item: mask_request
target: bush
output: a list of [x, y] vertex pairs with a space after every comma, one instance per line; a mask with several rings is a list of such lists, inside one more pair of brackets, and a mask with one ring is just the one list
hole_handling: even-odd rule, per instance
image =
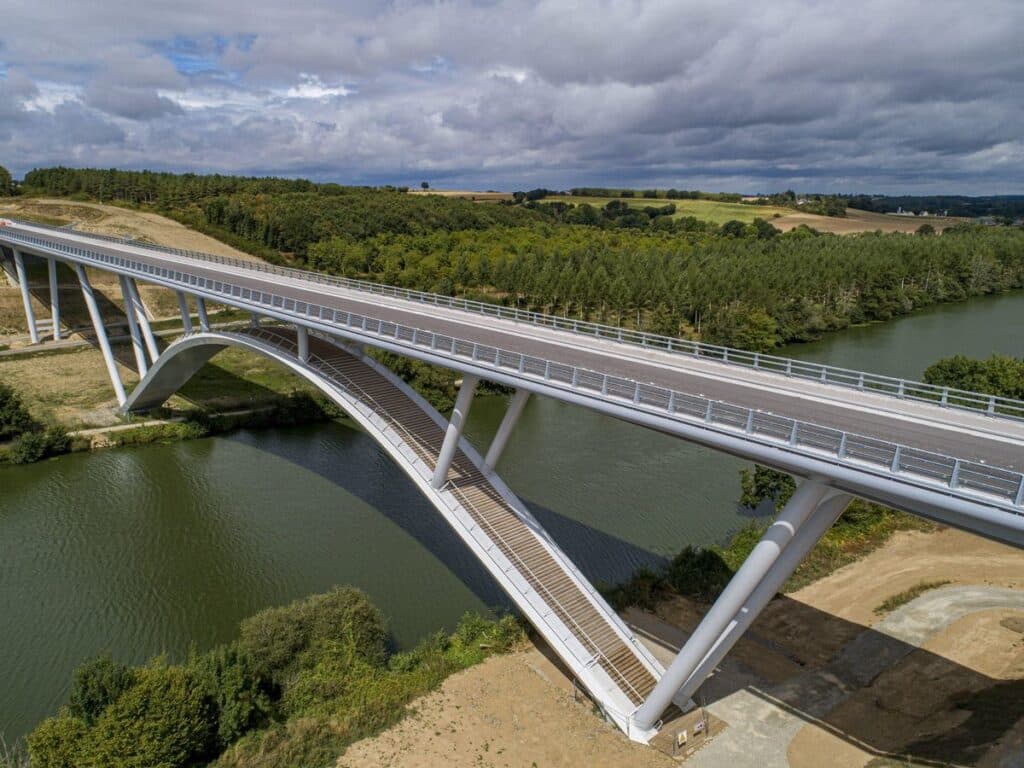
[[59, 716], [46, 719], [35, 728], [27, 739], [31, 768], [83, 768], [80, 752], [88, 732], [88, 725], [82, 720], [63, 712]]
[[273, 711], [268, 682], [258, 675], [251, 658], [236, 642], [216, 647], [211, 651], [190, 660], [189, 667], [203, 686], [216, 711], [216, 740], [220, 749], [228, 746], [250, 730], [265, 725]]
[[720, 553], [715, 550], [688, 545], [670, 562], [665, 571], [665, 579], [677, 594], [691, 596], [703, 601], [711, 601], [721, 592], [734, 573]]
[[215, 742], [216, 711], [201, 680], [188, 668], [177, 666], [167, 666], [158, 661], [139, 670], [134, 684], [102, 713], [84, 745], [82, 765], [110, 768], [177, 768], [191, 765], [210, 756]]
[[388, 632], [383, 616], [361, 591], [350, 587], [338, 587], [328, 593], [296, 601], [285, 607], [267, 609], [244, 621], [241, 626], [240, 647], [252, 657], [255, 673], [264, 678], [281, 685], [301, 652], [318, 640], [344, 637], [351, 643], [357, 655], [373, 665], [383, 663]]
[[25, 464], [35, 462], [47, 457], [67, 453], [71, 446], [71, 438], [63, 428], [54, 426], [40, 431], [32, 431], [24, 433], [14, 440], [8, 452], [8, 462], [15, 464]]
[[9, 439], [36, 428], [36, 425], [20, 397], [10, 386], [0, 383], [0, 441]]
[[89, 661], [77, 668], [73, 674], [71, 691], [69, 696], [68, 711], [71, 716], [79, 719], [90, 727], [112, 703], [134, 683], [134, 676], [127, 666], [116, 663], [108, 656], [102, 656]]

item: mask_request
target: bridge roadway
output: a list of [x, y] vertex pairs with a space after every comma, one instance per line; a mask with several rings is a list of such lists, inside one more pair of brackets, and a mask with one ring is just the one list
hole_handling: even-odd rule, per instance
[[949, 456], [1016, 471], [1024, 471], [1024, 422], [946, 408], [936, 405], [795, 378], [588, 336], [353, 290], [329, 284], [313, 284], [296, 278], [171, 254], [134, 245], [104, 242], [84, 235], [19, 226], [33, 234], [114, 255], [129, 255], [156, 266], [187, 268], [190, 273], [305, 302], [319, 304], [341, 312], [350, 312], [486, 345], [523, 353], [764, 412]]

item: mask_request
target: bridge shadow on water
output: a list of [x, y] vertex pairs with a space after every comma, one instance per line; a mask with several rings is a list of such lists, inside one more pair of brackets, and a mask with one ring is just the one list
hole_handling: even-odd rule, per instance
[[[240, 441], [317, 474], [376, 510], [413, 538], [462, 582], [486, 605], [502, 611], [513, 609], [512, 602], [489, 573], [414, 484], [375, 441], [346, 418], [338, 427], [351, 431], [351, 439], [358, 442], [344, 453], [344, 461], [337, 461], [338, 456], [317, 456], [313, 451], [297, 456], [292, 445], [261, 439], [259, 433], [242, 430], [224, 435], [225, 439]], [[525, 502], [532, 513], [588, 579], [598, 584], [621, 581], [641, 566], [657, 567], [665, 562], [664, 557], [563, 515], [536, 503]], [[381, 504], [381, 481], [387, 484], [387, 504]]]
[[[976, 765], [997, 742], [1005, 741], [1001, 765], [1024, 765], [1024, 679], [999, 679], [928, 649], [907, 642], [892, 635], [834, 615], [787, 596], [777, 596], [724, 661], [719, 672], [706, 682], [695, 698], [706, 706], [718, 703], [728, 711], [743, 712], [728, 725], [737, 732], [720, 736], [739, 745], [776, 743], [784, 759], [787, 749], [808, 764], [827, 765], [839, 760], [838, 746], [802, 727], [810, 724], [872, 756], [871, 766], [920, 765]], [[644, 634], [675, 650], [695, 627], [701, 612], [686, 610], [683, 630], [636, 611], [631, 616]], [[965, 635], [957, 641], [939, 640], [947, 629], [940, 623], [933, 635], [937, 648], [951, 647], [968, 658], [981, 659]], [[1002, 619], [1001, 628], [1024, 634], [1024, 620]], [[1004, 654], [1000, 663], [1009, 675], [1021, 673]], [[746, 692], [746, 699], [723, 700]], [[766, 753], [766, 764], [775, 764]]]

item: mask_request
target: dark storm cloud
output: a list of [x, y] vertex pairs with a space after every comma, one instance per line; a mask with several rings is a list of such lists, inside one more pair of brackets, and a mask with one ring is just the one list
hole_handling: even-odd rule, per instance
[[20, 173], [35, 165], [70, 163], [303, 175], [363, 182], [439, 182], [491, 187], [617, 183], [744, 190], [1018, 191], [1024, 168], [1024, 49], [1017, 38], [1024, 22], [1024, 5], [1012, 0], [981, 0], [969, 6], [950, 2], [819, 2], [788, 0], [767, 4], [701, 1], [511, 2], [361, 2], [246, 0], [152, 2], [55, 0], [9, 8], [0, 29], [0, 161]]

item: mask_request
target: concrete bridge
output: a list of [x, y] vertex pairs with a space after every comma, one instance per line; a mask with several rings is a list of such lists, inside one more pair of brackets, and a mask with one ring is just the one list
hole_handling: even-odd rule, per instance
[[[855, 495], [1017, 546], [1024, 546], [1024, 408], [1022, 402], [528, 312], [251, 262], [176, 250], [6, 220], [0, 226], [7, 271], [21, 287], [33, 342], [39, 338], [26, 277], [25, 255], [48, 260], [53, 334], [60, 333], [60, 306], [54, 286], [58, 261], [75, 269], [120, 406], [127, 412], [160, 406], [221, 348], [238, 345], [271, 357], [319, 387], [385, 448], [498, 581], [612, 721], [636, 741], [649, 741], [668, 709], [690, 707], [692, 695]], [[493, 470], [530, 394], [551, 397], [765, 464], [804, 478], [792, 498], [667, 670], [652, 658]], [[451, 417], [447, 420], [394, 375], [364, 354], [371, 346], [462, 372], [463, 382]], [[119, 275], [140, 382], [126, 394], [85, 266]], [[480, 378], [512, 386], [516, 392], [490, 448], [482, 457], [461, 435]], [[160, 352], [135, 285], [139, 279], [177, 292], [185, 335]], [[241, 309], [252, 314], [253, 328], [236, 332], [212, 332], [206, 310], [207, 300]], [[190, 301], [195, 303], [200, 329], [192, 328]]]

